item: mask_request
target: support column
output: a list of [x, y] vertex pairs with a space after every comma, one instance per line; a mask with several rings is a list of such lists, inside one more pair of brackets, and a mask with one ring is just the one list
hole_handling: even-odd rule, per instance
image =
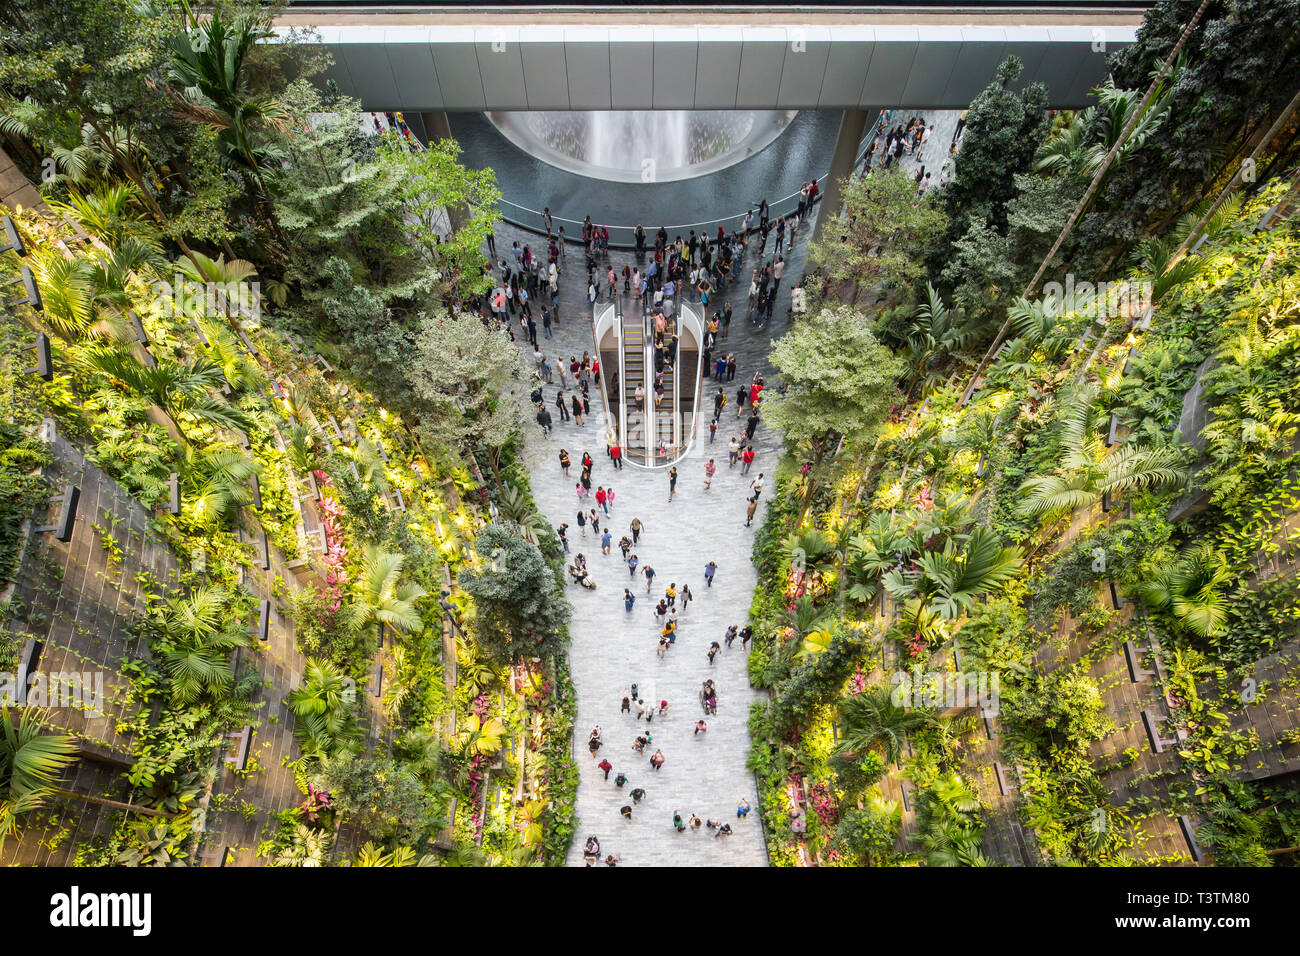
[[429, 111], [420, 113], [429, 144], [431, 144], [439, 140], [452, 138], [447, 115], [445, 111]]
[[845, 109], [843, 113], [829, 171], [818, 207], [816, 226], [812, 237], [814, 242], [821, 241], [828, 223], [836, 221], [843, 203], [840, 183], [852, 174], [856, 157], [867, 123], [875, 111], [863, 109]]

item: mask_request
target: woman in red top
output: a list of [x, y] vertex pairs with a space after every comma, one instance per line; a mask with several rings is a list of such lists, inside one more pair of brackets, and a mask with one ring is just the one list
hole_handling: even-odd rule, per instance
[[607, 501], [607, 493], [603, 487], [598, 487], [595, 497], [596, 502], [607, 515], [608, 513], [608, 509], [606, 505]]

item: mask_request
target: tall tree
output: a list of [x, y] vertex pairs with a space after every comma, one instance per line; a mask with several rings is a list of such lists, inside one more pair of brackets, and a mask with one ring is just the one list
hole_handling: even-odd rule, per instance
[[905, 371], [904, 363], [876, 340], [863, 315], [847, 307], [827, 308], [795, 326], [772, 346], [771, 360], [779, 370], [788, 390], [763, 398], [762, 413], [769, 424], [781, 430], [791, 447], [807, 442], [812, 444], [816, 463], [820, 463], [838, 435], [855, 442], [870, 439], [889, 413], [891, 405], [899, 396], [896, 384]]
[[571, 610], [555, 574], [537, 546], [528, 542], [508, 528], [489, 524], [481, 530], [474, 543], [474, 549], [479, 557], [479, 566], [461, 575], [460, 584], [475, 600], [475, 638], [481, 649], [494, 660], [510, 664], [535, 658], [544, 658], [561, 650]]
[[500, 452], [519, 434], [521, 423], [519, 396], [519, 351], [504, 335], [487, 328], [479, 318], [467, 313], [451, 314], [440, 310], [425, 317], [415, 338], [416, 351], [408, 364], [408, 376], [426, 411], [420, 431], [434, 443], [449, 448], [485, 447], [494, 475], [498, 473]]
[[966, 128], [950, 182], [943, 192], [949, 220], [949, 237], [953, 240], [966, 233], [973, 223], [986, 220], [999, 234], [1005, 234], [1007, 226], [1007, 205], [1018, 193], [1013, 177], [1031, 170], [1035, 153], [1047, 132], [1047, 89], [1042, 83], [1033, 83], [1018, 91], [1012, 89], [1022, 70], [1022, 62], [1011, 55], [998, 67], [994, 81], [974, 99], [966, 115]]
[[809, 257], [833, 282], [850, 282], [884, 288], [886, 300], [890, 305], [911, 297], [915, 285], [925, 274], [924, 259], [933, 243], [944, 230], [945, 215], [927, 193], [918, 201], [916, 183], [900, 167], [892, 171], [874, 170], [865, 177], [849, 179], [845, 184], [843, 194], [845, 205], [839, 224], [828, 232], [829, 238], [810, 247]]

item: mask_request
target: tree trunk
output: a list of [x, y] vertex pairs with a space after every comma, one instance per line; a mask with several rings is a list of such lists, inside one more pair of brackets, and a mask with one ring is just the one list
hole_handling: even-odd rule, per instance
[[60, 789], [51, 790], [51, 795], [60, 799], [72, 800], [124, 811], [137, 813], [166, 819], [170, 819], [173, 815], [157, 810], [138, 806], [106, 798], [96, 797]]

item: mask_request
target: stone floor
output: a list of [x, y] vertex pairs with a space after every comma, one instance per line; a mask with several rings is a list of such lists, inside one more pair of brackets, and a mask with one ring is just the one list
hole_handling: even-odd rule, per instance
[[[579, 824], [567, 861], [581, 866], [583, 845], [590, 834], [599, 837], [603, 853], [619, 855], [623, 865], [706, 866], [759, 866], [767, 864], [754, 779], [745, 765], [749, 748], [748, 711], [757, 694], [748, 683], [745, 656], [738, 641], [710, 666], [706, 651], [730, 624], [745, 625], [757, 576], [751, 562], [753, 538], [773, 489], [771, 476], [782, 449], [781, 437], [761, 423], [755, 437], [757, 456], [748, 476], [727, 467], [727, 441], [744, 426], [735, 413], [735, 390], [758, 371], [773, 385], [777, 378], [767, 359], [772, 340], [787, 331], [788, 290], [795, 283], [787, 278], [770, 325], [760, 331], [744, 320], [747, 282], [727, 290], [735, 314], [725, 349], [738, 355], [738, 368], [713, 446], [706, 431], [678, 467], [677, 493], [669, 504], [666, 469], [613, 468], [604, 450], [605, 418], [594, 390], [592, 414], [584, 427], [556, 420], [549, 438], [533, 423], [531, 407], [523, 409], [528, 426], [525, 456], [538, 506], [553, 526], [567, 521], [572, 551], [585, 553], [597, 590], [568, 587], [573, 609], [570, 657], [579, 703], [574, 749], [582, 772], [577, 800]], [[560, 321], [550, 342], [538, 330], [539, 343], [551, 360], [595, 350], [580, 253], [569, 247], [567, 273], [560, 279]], [[600, 536], [577, 531], [575, 486], [583, 451], [592, 453], [594, 485], [614, 488], [611, 555], [601, 555]], [[696, 598], [681, 615], [678, 641], [662, 661], [657, 654], [658, 627], [653, 611], [667, 584], [688, 585]], [[946, 156], [957, 114], [937, 114], [935, 132], [921, 155], [903, 160], [908, 168]], [[671, 713], [648, 724], [620, 711], [621, 699], [634, 682], [646, 703], [668, 700]], [[732, 823], [732, 836], [715, 838], [707, 831], [676, 833], [672, 824], [673, 811]], [[642, 563], [631, 579], [617, 546], [634, 516], [646, 526], [635, 552]], [[703, 716], [698, 692], [707, 677], [716, 681], [719, 707], [703, 736], [693, 735], [695, 721]], [[787, 251], [787, 273], [796, 277], [805, 269], [807, 245], [815, 220], [800, 230], [793, 251]], [[497, 254], [509, 256], [512, 241], [543, 247], [539, 237], [505, 225], [496, 231]], [[768, 476], [753, 527], [745, 528], [747, 485], [762, 471]], [[587, 734], [599, 724], [606, 744], [594, 760], [586, 749]], [[648, 792], [627, 822], [619, 813], [636, 786]], [[643, 756], [632, 752], [634, 737], [648, 729], [654, 740]], [[719, 467], [710, 490], [704, 490], [704, 464], [712, 456]], [[720, 567], [712, 589], [705, 586], [703, 566], [712, 559]], [[557, 462], [560, 448], [566, 449], [575, 465], [566, 479]], [[748, 818], [738, 822], [735, 811], [742, 797], [755, 807]], [[655, 748], [662, 749], [667, 761], [659, 772], [647, 760]], [[641, 571], [648, 562], [657, 571], [651, 596]], [[532, 368], [531, 347], [515, 327], [527, 368]], [[631, 614], [624, 611], [623, 589], [630, 588], [637, 599]], [[551, 414], [559, 381], [543, 390]], [[604, 757], [614, 765], [608, 782], [596, 764]], [[615, 251], [610, 257], [618, 271], [629, 256]], [[620, 791], [612, 780], [621, 770], [629, 779]], [[757, 260], [752, 251], [742, 270], [746, 276]], [[596, 506], [590, 495], [583, 500], [584, 511]], [[715, 389], [706, 383], [704, 404]]]

